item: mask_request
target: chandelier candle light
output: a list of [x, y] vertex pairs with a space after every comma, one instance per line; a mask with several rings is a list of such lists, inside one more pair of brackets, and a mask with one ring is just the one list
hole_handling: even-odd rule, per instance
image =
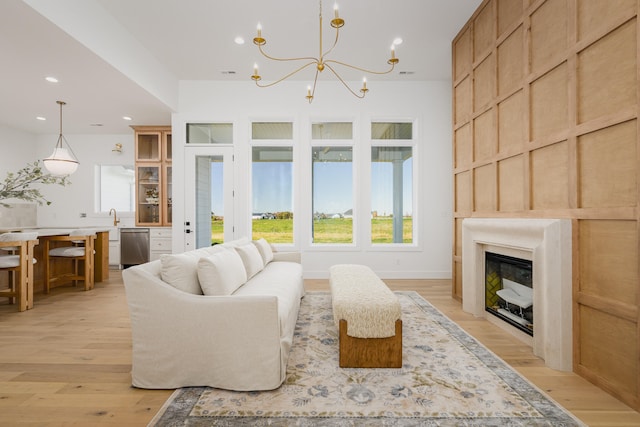
[[281, 82], [310, 66], [315, 65], [316, 70], [313, 85], [308, 85], [306, 97], [310, 104], [314, 99], [319, 73], [324, 71], [325, 68], [329, 69], [346, 88], [355, 96], [359, 98], [364, 98], [369, 89], [367, 87], [366, 76], [363, 80], [363, 84], [358, 93], [351, 88], [337, 72], [334, 66], [338, 65], [361, 71], [365, 73], [383, 75], [391, 72], [399, 61], [395, 54], [395, 45], [391, 45], [391, 57], [387, 62], [391, 67], [385, 71], [374, 71], [370, 70], [343, 62], [326, 58], [338, 43], [339, 37], [339, 30], [346, 22], [339, 16], [337, 4], [334, 4], [334, 17], [331, 21], [330, 25], [335, 29], [335, 39], [332, 46], [327, 51], [323, 51], [322, 36], [322, 1], [319, 2], [319, 57], [311, 57], [277, 58], [269, 55], [263, 50], [266, 40], [262, 35], [262, 28], [259, 23], [257, 27], [257, 36], [253, 38], [253, 43], [258, 46], [260, 53], [265, 57], [271, 60], [278, 61], [307, 61], [306, 63], [272, 83], [266, 84], [260, 84], [261, 77], [259, 74], [257, 64], [254, 64], [254, 71], [251, 77], [259, 88], [269, 87]]
[[[77, 159], [62, 132], [62, 107], [67, 104], [63, 101], [56, 101], [60, 106], [60, 132], [57, 143], [51, 156], [43, 159], [44, 166], [51, 174], [60, 176], [65, 175], [69, 175], [75, 172], [79, 164]], [[68, 149], [63, 146], [63, 142], [67, 145]]]

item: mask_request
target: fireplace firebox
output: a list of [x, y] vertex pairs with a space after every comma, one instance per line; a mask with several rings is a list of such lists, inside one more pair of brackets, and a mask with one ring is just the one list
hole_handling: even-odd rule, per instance
[[485, 311], [497, 317], [533, 337], [533, 293], [532, 270], [532, 261], [490, 252], [485, 252]]

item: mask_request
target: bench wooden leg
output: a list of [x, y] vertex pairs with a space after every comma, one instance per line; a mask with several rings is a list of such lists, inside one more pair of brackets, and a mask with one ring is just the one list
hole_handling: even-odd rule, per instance
[[339, 323], [339, 367], [344, 368], [402, 368], [402, 320], [397, 320], [395, 324], [395, 336], [384, 338], [361, 338], [351, 337], [347, 335], [347, 321], [343, 319]]

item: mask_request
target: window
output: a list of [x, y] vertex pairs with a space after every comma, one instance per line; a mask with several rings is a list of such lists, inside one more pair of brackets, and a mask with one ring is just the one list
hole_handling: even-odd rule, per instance
[[353, 243], [353, 177], [352, 146], [318, 146], [312, 148], [313, 216], [313, 222], [312, 239], [313, 243]]
[[372, 211], [371, 225], [372, 243], [412, 243], [413, 239], [412, 202], [412, 147], [372, 147], [371, 183]]
[[[224, 214], [225, 210], [224, 201], [224, 155], [196, 156], [195, 162], [196, 176], [195, 190], [196, 196], [196, 247], [200, 248], [224, 242]], [[208, 224], [210, 221], [210, 231]]]
[[264, 238], [271, 243], [293, 243], [293, 147], [253, 146], [252, 151], [252, 236], [254, 240]]
[[187, 144], [233, 144], [233, 124], [229, 123], [187, 123], [186, 136]]
[[284, 142], [293, 140], [293, 122], [252, 122], [251, 135], [254, 147], [252, 149], [252, 236], [254, 240], [264, 238], [271, 243], [293, 243], [293, 153], [292, 142]]
[[371, 152], [371, 239], [374, 244], [392, 243], [397, 244], [403, 244], [413, 243], [413, 122], [373, 122], [371, 126], [371, 135], [373, 140]]
[[312, 140], [334, 140], [338, 139], [345, 140], [352, 140], [352, 123], [348, 122], [324, 122], [320, 123], [312, 123]]
[[371, 124], [371, 131], [372, 139], [377, 140], [411, 140], [413, 137], [413, 123], [401, 123], [379, 122], [375, 122]]
[[289, 122], [252, 122], [252, 140], [293, 140], [293, 123]]

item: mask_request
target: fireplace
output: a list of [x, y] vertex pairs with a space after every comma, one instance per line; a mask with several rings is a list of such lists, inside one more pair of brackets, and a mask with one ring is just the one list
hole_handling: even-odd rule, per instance
[[528, 335], [533, 336], [533, 295], [532, 272], [532, 261], [486, 251], [485, 256], [485, 308], [486, 312], [522, 331]]
[[[572, 371], [572, 247], [572, 221], [567, 219], [467, 218], [462, 222], [462, 286], [463, 310], [498, 324], [519, 339], [532, 346], [533, 353], [544, 360], [547, 367], [565, 371]], [[499, 320], [486, 310], [486, 271], [485, 258], [487, 252], [508, 257], [531, 261], [531, 324], [532, 334], [525, 333], [518, 327]], [[514, 280], [506, 278], [517, 284], [523, 285], [524, 279]], [[519, 317], [519, 309], [513, 307]], [[523, 300], [519, 300], [524, 305], [528, 305]]]

